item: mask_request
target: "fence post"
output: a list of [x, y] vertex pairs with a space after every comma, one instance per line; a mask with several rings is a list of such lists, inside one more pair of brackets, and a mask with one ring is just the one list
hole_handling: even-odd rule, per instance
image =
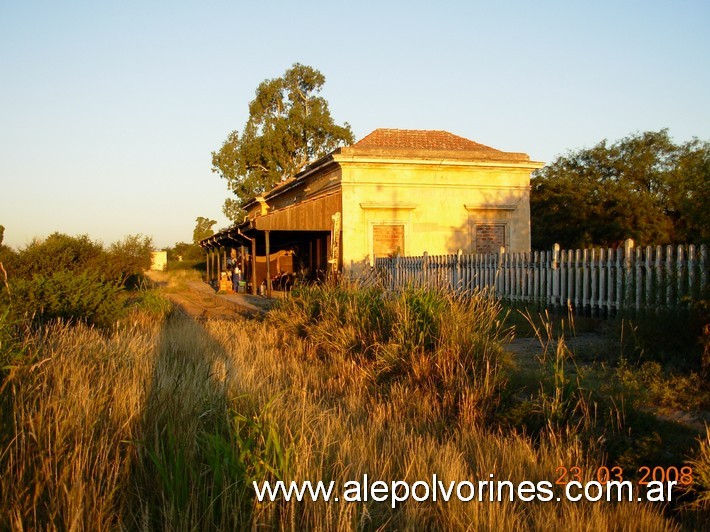
[[591, 306], [589, 303], [589, 249], [582, 249], [582, 312], [587, 313], [587, 307], [589, 307], [591, 313]]
[[532, 256], [532, 252], [525, 252], [525, 264], [526, 280], [525, 299], [527, 303], [531, 303], [531, 295], [533, 287], [533, 272], [531, 268]]
[[401, 258], [399, 254], [395, 258], [394, 269], [393, 282], [394, 284], [393, 289], [399, 289], [401, 284]]
[[677, 304], [680, 305], [684, 294], [684, 279], [685, 269], [684, 248], [682, 245], [678, 245], [677, 248], [676, 266], [677, 286], [677, 292], [676, 296]]
[[606, 294], [606, 274], [605, 269], [606, 265], [605, 254], [605, 249], [600, 247], [599, 254], [599, 265], [598, 269], [599, 275], [599, 284], [598, 311], [600, 317], [604, 315], [604, 309]]
[[568, 296], [567, 289], [568, 263], [567, 259], [568, 255], [567, 250], [562, 250], [560, 253], [560, 261], [559, 265], [560, 271], [560, 306], [567, 307], [567, 302]]
[[581, 281], [582, 277], [580, 273], [581, 252], [579, 249], [573, 250], [571, 249], [567, 251], [567, 309], [572, 308], [575, 314], [579, 313], [581, 306]]
[[593, 248], [590, 249], [590, 268], [589, 266], [591, 284], [590, 289], [590, 303], [591, 315], [594, 316], [597, 308], [598, 300], [598, 272], [597, 261], [598, 259], [596, 250]]
[[688, 296], [692, 299], [698, 298], [700, 297], [699, 293], [695, 291], [695, 247], [692, 243], [688, 247], [688, 261], [687, 265], [688, 275]]
[[505, 247], [501, 246], [498, 250], [498, 253], [495, 276], [495, 288], [496, 296], [502, 299], [503, 295], [503, 259], [505, 256]]
[[634, 248], [634, 240], [628, 237], [624, 242], [624, 275], [623, 300], [622, 304], [626, 305], [632, 301], [632, 293], [633, 285], [632, 268]]
[[704, 243], [700, 247], [700, 257], [699, 261], [700, 275], [700, 279], [699, 294], [702, 294], [702, 291], [706, 288], [707, 284], [707, 271], [708, 267], [707, 252], [707, 247]]
[[481, 271], [480, 267], [481, 263], [481, 257], [480, 253], [476, 253], [473, 257], [471, 266], [473, 267], [473, 275], [471, 279], [471, 284], [473, 285], [473, 289], [476, 290], [480, 289], [481, 285]]
[[490, 272], [491, 270], [491, 253], [487, 253], [483, 255], [483, 266], [484, 270], [483, 281], [484, 288], [490, 295], [491, 289], [491, 276]]
[[622, 308], [623, 288], [623, 280], [622, 257], [624, 250], [620, 247], [616, 249], [615, 265], [616, 283], [616, 307], [617, 313], [621, 312]]
[[461, 291], [463, 283], [462, 282], [462, 259], [463, 251], [459, 248], [456, 255], [455, 260], [455, 268], [454, 291]]
[[428, 282], [429, 274], [428, 270], [429, 268], [429, 261], [428, 252], [424, 251], [422, 258], [422, 286], [428, 286]]
[[502, 252], [504, 253], [501, 258], [501, 297], [505, 299], [509, 294], [509, 264], [510, 254], [505, 252], [504, 248], [501, 248]]
[[666, 271], [665, 275], [666, 287], [666, 305], [669, 309], [673, 304], [672, 291], [673, 285], [673, 281], [672, 274], [673, 270], [672, 265], [673, 247], [670, 245], [666, 245]]
[[606, 316], [610, 317], [612, 313], [613, 289], [613, 249], [607, 247], [606, 272], [607, 285], [606, 290], [606, 301], [607, 311]]
[[636, 310], [637, 312], [641, 309], [642, 293], [643, 284], [642, 279], [642, 270], [643, 260], [642, 253], [643, 249], [640, 247], [636, 248], [635, 261], [635, 270], [636, 274], [635, 289], [635, 304]]
[[656, 248], [655, 253], [656, 253], [654, 262], [655, 266], [655, 304], [656, 308], [661, 308], [663, 299], [662, 290], [663, 283], [662, 280], [662, 268], [661, 264], [662, 260], [662, 248], [659, 244]]
[[464, 277], [463, 280], [463, 290], [466, 292], [470, 291], [470, 255], [462, 256], [463, 264], [462, 269], [462, 273]]
[[583, 267], [582, 262], [582, 253], [580, 249], [576, 249], [575, 252], [574, 264], [575, 278], [575, 284], [574, 307], [575, 313], [578, 313], [583, 308], [582, 297], [582, 284], [583, 276], [581, 272]]
[[646, 282], [645, 305], [646, 308], [649, 309], [653, 308], [652, 287], [652, 249], [650, 246], [646, 246], [645, 267]]
[[532, 301], [536, 308], [540, 305], [540, 280], [539, 261], [540, 263], [539, 251], [535, 251], [533, 255], [533, 294]]
[[552, 250], [552, 259], [551, 263], [552, 275], [552, 294], [551, 305], [559, 305], [560, 301], [560, 274], [559, 270], [560, 248], [560, 244], [554, 243]]

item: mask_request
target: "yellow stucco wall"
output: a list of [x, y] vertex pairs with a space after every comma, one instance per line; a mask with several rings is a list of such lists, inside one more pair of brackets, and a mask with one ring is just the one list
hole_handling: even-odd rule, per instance
[[462, 249], [466, 253], [476, 252], [476, 224], [495, 224], [505, 231], [506, 248], [511, 251], [530, 251], [529, 195], [531, 171], [541, 165], [530, 161], [509, 163], [450, 161], [405, 161], [399, 160], [361, 161], [341, 160], [342, 210], [342, 254], [344, 267], [371, 262], [373, 258], [373, 225], [404, 225], [404, 256], [416, 256], [427, 252], [431, 255], [450, 254]]
[[153, 251], [151, 254], [151, 270], [163, 271], [167, 270], [167, 251]]

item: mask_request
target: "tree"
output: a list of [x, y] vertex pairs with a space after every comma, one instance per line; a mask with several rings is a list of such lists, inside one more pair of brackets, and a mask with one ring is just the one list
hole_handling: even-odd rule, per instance
[[682, 145], [674, 144], [665, 130], [635, 134], [609, 145], [605, 140], [590, 149], [582, 149], [563, 156], [533, 174], [531, 200], [532, 243], [535, 249], [546, 249], [556, 242], [567, 248], [585, 247], [591, 245], [616, 246], [629, 237], [643, 245], [688, 242], [700, 243], [708, 240], [708, 222], [710, 170], [710, 144], [695, 139]]
[[150, 269], [152, 262], [152, 253], [155, 248], [151, 237], [138, 234], [126, 236], [123, 240], [113, 243], [107, 251], [105, 267], [102, 273], [109, 279], [114, 281], [120, 286], [133, 286], [146, 270]]
[[168, 259], [171, 261], [199, 261], [204, 260], [204, 252], [201, 247], [193, 243], [181, 242], [176, 242], [173, 248], [168, 248]]
[[684, 240], [695, 243], [710, 243], [710, 143], [695, 139], [680, 147], [676, 165], [673, 170], [673, 181], [679, 185], [670, 188], [669, 195], [679, 214], [676, 224], [677, 230]]
[[240, 202], [232, 198], [227, 198], [224, 202], [222, 209], [223, 214], [231, 221], [234, 223], [241, 221], [245, 213], [244, 212], [240, 205]]
[[[249, 104], [249, 118], [241, 135], [236, 131], [231, 132], [218, 152], [212, 152], [212, 170], [228, 181], [229, 188], [237, 197], [240, 203], [266, 191], [282, 180], [293, 177], [310, 162], [323, 156], [341, 145], [352, 143], [354, 138], [349, 124], [336, 125], [331, 117], [327, 101], [319, 95], [326, 78], [318, 71], [310, 67], [296, 63], [280, 78], [265, 80], [257, 87], [255, 99]], [[225, 205], [224, 212], [234, 220], [241, 214], [231, 205]]]
[[216, 220], [211, 220], [211, 219], [200, 216], [196, 218], [196, 224], [195, 228], [193, 232], [193, 240], [194, 244], [199, 244], [200, 241], [214, 234], [212, 227], [217, 223]]

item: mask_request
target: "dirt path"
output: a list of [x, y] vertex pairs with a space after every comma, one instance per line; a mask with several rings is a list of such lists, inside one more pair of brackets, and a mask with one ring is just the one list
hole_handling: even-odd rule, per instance
[[207, 297], [188, 290], [177, 292], [165, 292], [165, 296], [177, 307], [179, 311], [188, 316], [198, 320], [217, 319], [224, 319], [233, 320], [243, 318], [246, 313], [226, 303], [220, 303], [219, 299]]
[[178, 311], [196, 320], [219, 319], [236, 320], [248, 316], [263, 314], [271, 304], [258, 296], [226, 296], [216, 294], [211, 287], [200, 281], [189, 281], [169, 286], [169, 276], [162, 272], [147, 272], [147, 276], [154, 286], [162, 288], [162, 293], [177, 307]]

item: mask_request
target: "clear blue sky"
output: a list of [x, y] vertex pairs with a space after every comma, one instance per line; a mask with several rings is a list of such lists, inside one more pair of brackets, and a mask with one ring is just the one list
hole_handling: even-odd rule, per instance
[[264, 79], [278, 77], [295, 62], [311, 65], [327, 76], [324, 93], [336, 122], [350, 122], [358, 140], [377, 127], [445, 130], [500, 149], [526, 152], [534, 159], [548, 162], [570, 150], [591, 146], [604, 138], [615, 140], [634, 132], [667, 128], [676, 141], [710, 137], [710, 1], [506, 1], [298, 2], [64, 1], [0, 0], [0, 223], [6, 227], [5, 244], [17, 247], [55, 231], [87, 235], [108, 244], [132, 233], [150, 234], [158, 247], [191, 240], [196, 216], [208, 216], [228, 225], [220, 209], [227, 192], [225, 182], [211, 171], [211, 151], [218, 149], [230, 131], [243, 129], [256, 86]]

